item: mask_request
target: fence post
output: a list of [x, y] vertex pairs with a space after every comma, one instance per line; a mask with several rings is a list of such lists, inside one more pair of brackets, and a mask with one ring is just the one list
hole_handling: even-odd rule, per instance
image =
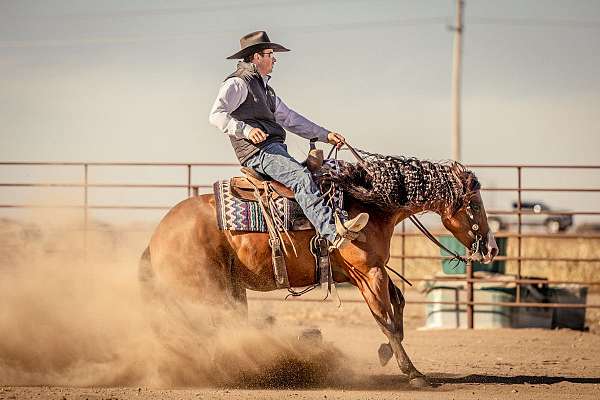
[[516, 285], [516, 303], [521, 303], [521, 283], [519, 282], [521, 279], [522, 259], [522, 167], [518, 165], [517, 169], [518, 177], [518, 183], [517, 188], [518, 194], [517, 198], [518, 222], [518, 229], [517, 252], [517, 279], [518, 281]]
[[473, 280], [473, 265], [470, 259], [471, 254], [470, 250], [467, 251], [468, 259], [466, 266], [467, 288], [467, 329], [474, 329], [474, 307], [473, 303], [474, 299]]
[[87, 262], [88, 250], [88, 221], [89, 217], [88, 212], [89, 212], [88, 205], [88, 164], [84, 162], [84, 258]]
[[187, 192], [188, 198], [191, 197], [192, 190], [191, 189], [191, 164], [187, 164]]

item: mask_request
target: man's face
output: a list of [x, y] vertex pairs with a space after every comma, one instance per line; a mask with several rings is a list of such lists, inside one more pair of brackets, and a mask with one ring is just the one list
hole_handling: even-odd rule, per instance
[[266, 75], [271, 73], [276, 60], [274, 53], [272, 49], [265, 49], [260, 52], [255, 54], [252, 62], [256, 65], [258, 70], [261, 75]]

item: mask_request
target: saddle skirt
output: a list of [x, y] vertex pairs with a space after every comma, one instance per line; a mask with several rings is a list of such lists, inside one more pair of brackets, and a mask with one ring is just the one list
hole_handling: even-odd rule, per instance
[[[242, 188], [251, 185], [244, 177], [235, 177], [230, 179], [215, 182], [213, 187], [216, 203], [218, 228], [222, 230], [257, 232], [268, 232], [267, 225], [260, 206], [254, 195], [254, 186], [251, 190]], [[279, 217], [279, 222], [276, 227], [280, 230], [309, 230], [314, 229], [295, 200], [282, 196], [270, 196]]]

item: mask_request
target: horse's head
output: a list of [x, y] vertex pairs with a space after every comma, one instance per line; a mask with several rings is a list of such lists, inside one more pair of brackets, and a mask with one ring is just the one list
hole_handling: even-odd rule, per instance
[[493, 234], [488, 225], [487, 217], [480, 192], [480, 186], [474, 174], [469, 171], [464, 171], [465, 194], [453, 206], [447, 207], [444, 213], [442, 213], [442, 223], [461, 243], [471, 250], [473, 254], [472, 259], [475, 261], [481, 261], [486, 264], [491, 263], [498, 252], [498, 248]]
[[433, 211], [439, 214], [445, 227], [463, 244], [474, 252], [472, 260], [490, 263], [497, 254], [498, 250], [493, 234], [489, 228], [486, 214], [480, 194], [480, 185], [474, 174], [458, 162], [439, 163], [398, 156], [385, 156], [358, 150], [363, 160], [356, 165], [350, 163], [339, 164], [336, 170], [327, 174], [327, 178], [338, 185], [338, 187], [360, 202], [375, 206], [384, 212], [398, 212], [401, 218], [423, 211]]

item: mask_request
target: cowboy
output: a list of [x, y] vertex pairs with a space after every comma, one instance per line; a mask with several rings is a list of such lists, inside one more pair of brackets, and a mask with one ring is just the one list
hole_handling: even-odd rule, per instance
[[286, 52], [290, 50], [281, 45], [270, 41], [265, 31], [256, 31], [243, 36], [240, 40], [241, 50], [226, 59], [243, 59], [238, 62], [236, 71], [229, 75], [222, 84], [209, 116], [209, 122], [229, 136], [236, 155], [241, 165], [251, 168], [289, 187], [295, 193], [295, 198], [305, 215], [321, 236], [325, 237], [334, 248], [340, 248], [348, 243], [348, 231], [358, 232], [366, 226], [369, 216], [364, 212], [354, 218], [341, 223], [323, 198], [309, 171], [289, 154], [285, 142], [286, 130], [307, 139], [316, 139], [322, 142], [334, 144], [339, 148], [344, 144], [345, 139], [341, 134], [330, 131], [314, 123], [288, 107], [275, 93], [272, 87], [268, 84], [273, 67], [276, 61], [275, 52]]

